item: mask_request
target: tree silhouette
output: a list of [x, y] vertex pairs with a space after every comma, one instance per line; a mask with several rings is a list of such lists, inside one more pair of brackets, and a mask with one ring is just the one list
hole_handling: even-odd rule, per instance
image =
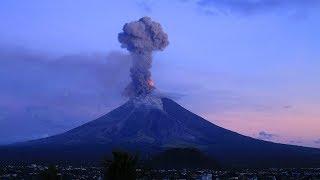
[[49, 165], [48, 169], [44, 170], [41, 174], [40, 173], [41, 179], [46, 180], [58, 180], [58, 171], [56, 167], [52, 165]]
[[136, 173], [136, 169], [137, 161], [138, 160], [137, 156], [133, 156], [125, 152], [115, 151], [113, 151], [113, 160], [107, 169], [107, 165], [105, 165], [106, 169], [105, 174], [105, 179], [108, 180], [135, 180], [137, 175]]

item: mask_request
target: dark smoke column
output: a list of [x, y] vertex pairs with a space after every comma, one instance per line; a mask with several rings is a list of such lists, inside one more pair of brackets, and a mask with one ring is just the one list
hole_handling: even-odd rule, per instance
[[163, 31], [161, 26], [159, 23], [152, 21], [150, 17], [143, 17], [137, 21], [126, 23], [123, 28], [123, 32], [118, 34], [118, 39], [121, 44], [121, 47], [126, 49], [130, 52], [133, 59], [133, 63], [130, 70], [130, 74], [132, 81], [127, 87], [124, 92], [126, 96], [133, 97], [144, 96], [151, 93], [155, 88], [152, 81], [151, 76], [150, 68], [152, 67], [152, 52], [160, 50], [161, 52], [169, 43], [167, 34]]

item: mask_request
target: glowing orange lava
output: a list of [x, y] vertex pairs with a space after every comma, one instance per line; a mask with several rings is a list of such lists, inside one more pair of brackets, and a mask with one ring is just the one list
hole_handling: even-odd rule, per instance
[[152, 87], [154, 87], [154, 83], [153, 80], [149, 79], [148, 81], [148, 85]]

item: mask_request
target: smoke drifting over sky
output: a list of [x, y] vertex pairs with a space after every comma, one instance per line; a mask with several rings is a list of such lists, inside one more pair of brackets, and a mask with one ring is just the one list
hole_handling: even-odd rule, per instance
[[0, 144], [15, 141], [20, 141], [38, 138], [62, 132], [95, 118], [121, 104], [125, 98], [121, 97], [119, 93], [126, 85], [129, 81], [130, 56], [115, 51], [107, 53], [74, 54], [61, 56], [56, 56], [20, 47], [11, 47], [0, 45], [0, 140]]
[[151, 78], [151, 74], [150, 69], [152, 66], [152, 51], [163, 50], [169, 43], [167, 34], [163, 31], [161, 26], [159, 23], [152, 21], [150, 17], [144, 17], [136, 21], [125, 24], [123, 28], [123, 32], [119, 33], [118, 38], [119, 42], [121, 43], [122, 47], [127, 49], [131, 53], [133, 62], [132, 66], [130, 70], [130, 74], [132, 81], [125, 90], [124, 95], [131, 97], [136, 97], [142, 95], [146, 95], [152, 92], [155, 87]]

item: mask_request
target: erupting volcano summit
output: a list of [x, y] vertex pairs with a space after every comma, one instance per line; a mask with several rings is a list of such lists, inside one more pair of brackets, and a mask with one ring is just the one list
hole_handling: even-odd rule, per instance
[[125, 95], [132, 97], [143, 96], [147, 95], [151, 93], [155, 87], [153, 82], [151, 78], [151, 74], [150, 69], [152, 65], [152, 51], [162, 50], [169, 44], [167, 35], [162, 29], [160, 24], [151, 20], [152, 19], [148, 17], [144, 17], [136, 21], [125, 24], [123, 28], [123, 32], [119, 33], [118, 38], [119, 42], [121, 43], [122, 47], [127, 49], [131, 54], [133, 60], [133, 64], [130, 70], [132, 82], [128, 86], [125, 90]]

